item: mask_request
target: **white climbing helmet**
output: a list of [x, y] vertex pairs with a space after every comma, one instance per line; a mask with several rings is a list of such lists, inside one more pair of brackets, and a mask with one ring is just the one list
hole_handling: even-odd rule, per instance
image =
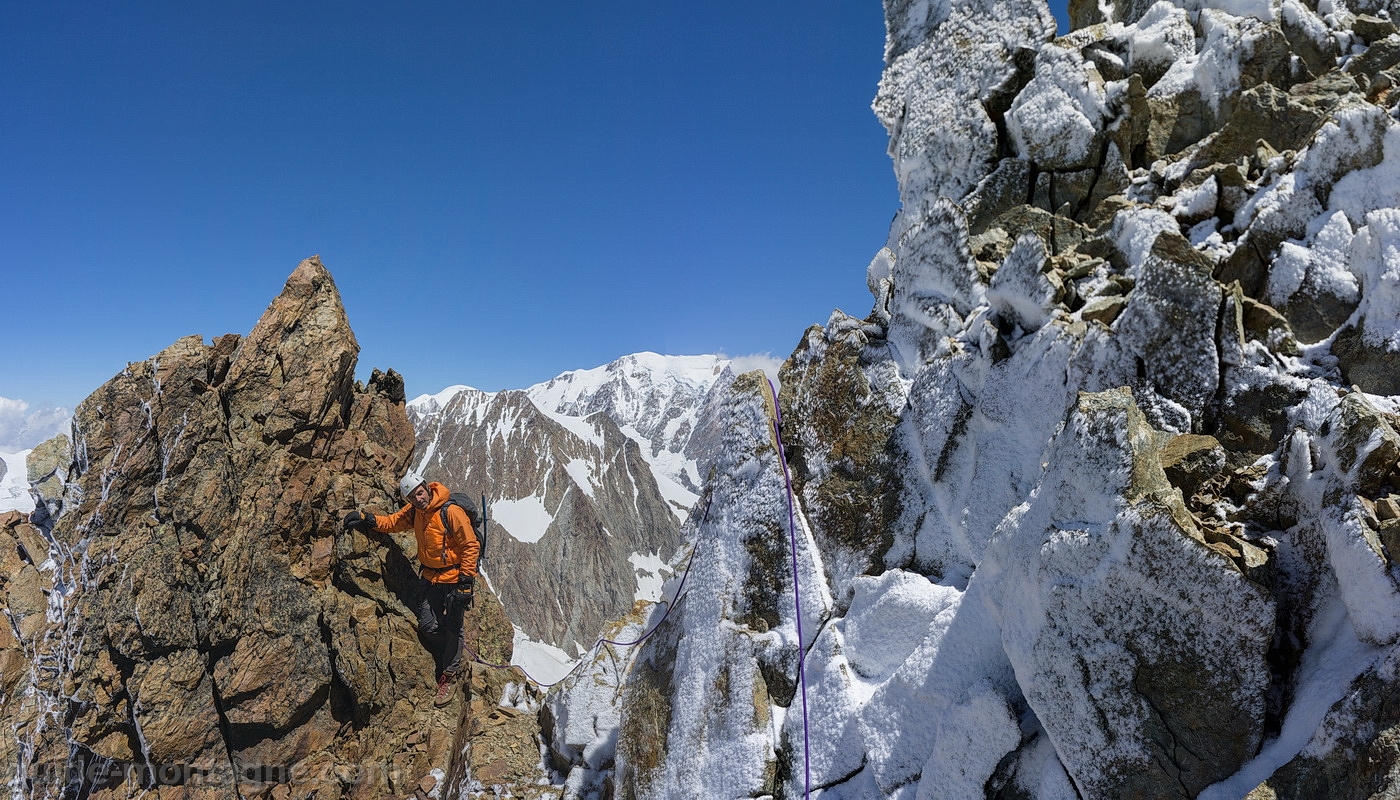
[[401, 479], [399, 483], [399, 488], [401, 495], [406, 499], [418, 487], [426, 482], [426, 479], [414, 469], [410, 469]]

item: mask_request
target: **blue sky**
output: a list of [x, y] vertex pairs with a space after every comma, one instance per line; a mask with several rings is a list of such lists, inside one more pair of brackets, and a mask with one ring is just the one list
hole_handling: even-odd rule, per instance
[[824, 322], [834, 307], [862, 317], [870, 310], [863, 268], [882, 243], [898, 202], [883, 130], [868, 109], [882, 68], [883, 16], [877, 0], [818, 0], [800, 5], [730, 0], [685, 4], [601, 1], [582, 3], [7, 3], [0, 11], [0, 274], [8, 301], [0, 357], [0, 396], [71, 407], [130, 361], [145, 359], [181, 336], [248, 332], [300, 259], [318, 253], [335, 277], [362, 349], [359, 372], [392, 367], [406, 375], [410, 396], [462, 382], [490, 390], [525, 386], [637, 351], [788, 355], [808, 325]]

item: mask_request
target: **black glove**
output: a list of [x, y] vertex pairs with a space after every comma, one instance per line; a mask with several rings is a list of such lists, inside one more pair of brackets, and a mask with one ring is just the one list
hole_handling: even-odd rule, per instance
[[474, 603], [474, 576], [459, 576], [456, 587], [449, 599], [451, 609], [457, 613], [463, 613], [471, 609]]
[[355, 529], [363, 532], [367, 532], [373, 528], [373, 518], [367, 516], [360, 511], [356, 510], [346, 515], [343, 519], [342, 525], [343, 529]]

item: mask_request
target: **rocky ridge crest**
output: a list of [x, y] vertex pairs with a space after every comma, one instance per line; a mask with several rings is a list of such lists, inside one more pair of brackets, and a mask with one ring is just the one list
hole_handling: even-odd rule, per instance
[[[471, 762], [472, 740], [483, 731], [505, 685], [499, 676], [475, 672], [453, 704], [434, 710], [432, 660], [416, 636], [412, 602], [412, 541], [340, 532], [340, 515], [355, 507], [387, 507], [414, 443], [399, 375], [375, 371], [367, 387], [354, 382], [357, 346], [330, 275], [316, 257], [302, 262], [248, 337], [183, 338], [147, 361], [134, 362], [80, 405], [74, 416], [72, 441], [52, 443], [57, 463], [31, 459], [31, 479], [45, 500], [32, 525], [13, 513], [0, 520], [10, 559], [3, 591], [9, 620], [0, 648], [6, 690], [0, 711], [16, 734], [6, 749], [16, 795], [35, 798], [128, 796], [159, 787], [160, 797], [407, 797], [491, 762]], [[509, 660], [511, 629], [494, 597], [484, 591], [470, 622], [475, 647], [487, 660]]]

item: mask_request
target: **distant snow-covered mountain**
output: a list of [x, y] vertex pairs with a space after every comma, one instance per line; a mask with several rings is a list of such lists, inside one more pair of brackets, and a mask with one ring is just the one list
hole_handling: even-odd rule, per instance
[[657, 474], [682, 486], [684, 492], [676, 495], [686, 511], [697, 496], [703, 476], [700, 470], [712, 455], [718, 432], [702, 426], [713, 418], [716, 385], [727, 385], [733, 378], [729, 360], [714, 356], [663, 356], [646, 352], [623, 357], [600, 368], [571, 371], [525, 391], [541, 409], [573, 417], [583, 417], [600, 411], [613, 420], [627, 436], [642, 445], [644, 456]]
[[527, 389], [490, 393], [459, 385], [409, 401], [408, 412], [418, 438], [412, 463], [430, 478], [489, 500], [492, 534], [486, 572], [517, 627], [529, 637], [577, 654], [591, 644], [605, 621], [627, 612], [637, 600], [657, 600], [666, 562], [680, 546], [679, 526], [695, 502], [706, 459], [718, 440], [712, 401], [734, 379], [727, 360], [713, 356], [674, 357], [642, 352], [594, 369], [569, 372]]
[[0, 512], [14, 510], [28, 513], [34, 510], [35, 504], [29, 493], [29, 485], [27, 479], [26, 458], [30, 451], [26, 449], [15, 453], [0, 452]]

